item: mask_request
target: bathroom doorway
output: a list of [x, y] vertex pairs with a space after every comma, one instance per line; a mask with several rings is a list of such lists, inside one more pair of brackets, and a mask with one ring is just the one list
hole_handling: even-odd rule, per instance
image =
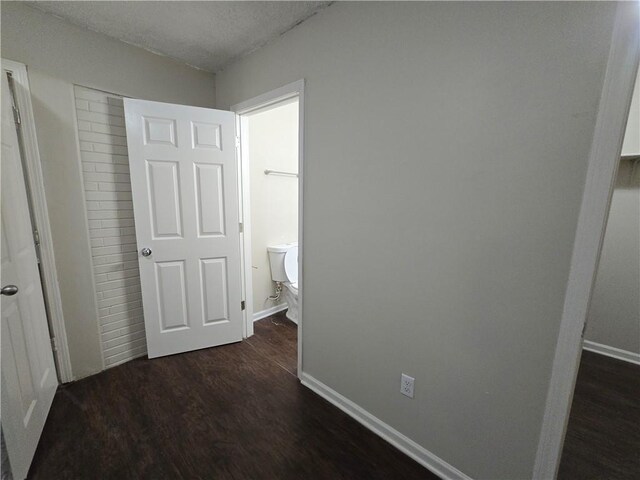
[[240, 170], [241, 240], [245, 326], [245, 337], [252, 337], [255, 328], [268, 328], [270, 333], [277, 336], [279, 332], [290, 339], [293, 331], [297, 333], [297, 372], [301, 371], [302, 348], [301, 343], [302, 309], [302, 199], [303, 173], [302, 169], [303, 135], [303, 81], [298, 81], [230, 108], [237, 114], [240, 149]]

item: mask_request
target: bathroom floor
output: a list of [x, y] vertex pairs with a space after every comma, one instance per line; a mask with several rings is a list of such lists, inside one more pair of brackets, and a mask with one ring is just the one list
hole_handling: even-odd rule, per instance
[[59, 388], [28, 477], [32, 479], [213, 479], [222, 480], [351, 479], [438, 479], [434, 475], [299, 383], [295, 375], [297, 362], [297, 327], [281, 313], [255, 323], [255, 335], [244, 342], [150, 360], [142, 358]]
[[254, 335], [244, 341], [252, 346], [257, 352], [266, 357], [292, 375], [297, 377], [297, 325], [291, 321], [287, 319], [284, 311], [254, 323]]
[[588, 479], [633, 480], [640, 478], [640, 366], [594, 353], [583, 351], [558, 478], [560, 480]]

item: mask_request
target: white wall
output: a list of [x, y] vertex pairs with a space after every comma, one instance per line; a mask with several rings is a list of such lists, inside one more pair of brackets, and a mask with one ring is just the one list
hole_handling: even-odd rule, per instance
[[622, 156], [640, 156], [640, 70], [636, 79], [626, 130], [622, 150]]
[[[275, 302], [266, 299], [275, 293], [266, 246], [298, 241], [298, 182], [296, 178], [264, 174], [265, 169], [298, 173], [298, 101], [290, 101], [283, 105], [249, 116], [249, 130], [251, 217], [253, 304], [254, 314], [275, 306]], [[284, 303], [282, 299], [276, 303]]]
[[[585, 340], [631, 353], [631, 357], [640, 355], [640, 71], [636, 81], [622, 149], [622, 157], [614, 188], [600, 261], [589, 312]], [[598, 350], [603, 347], [595, 346]]]
[[640, 355], [640, 159], [621, 161], [614, 191], [594, 290], [592, 296], [585, 339], [590, 341]]
[[[338, 2], [263, 48], [216, 75], [218, 107], [226, 107], [301, 78], [306, 78], [305, 133], [303, 370], [474, 479], [531, 478], [561, 316], [577, 220], [613, 24], [615, 3], [541, 2], [522, 3]], [[399, 394], [400, 372], [416, 377], [414, 400]]]
[[103, 362], [106, 367], [111, 367], [147, 353], [132, 199], [123, 103], [122, 97], [83, 87], [74, 87], [81, 164], [90, 240], [93, 272], [95, 284]]
[[74, 377], [79, 378], [101, 370], [103, 366], [101, 353], [97, 306], [92, 275], [90, 244], [83, 189], [74, 105], [74, 84], [90, 87], [122, 95], [153, 100], [202, 106], [213, 106], [215, 102], [214, 76], [93, 32], [78, 27], [17, 2], [2, 2], [1, 57], [25, 63], [28, 69], [39, 145], [41, 157], [65, 320]]

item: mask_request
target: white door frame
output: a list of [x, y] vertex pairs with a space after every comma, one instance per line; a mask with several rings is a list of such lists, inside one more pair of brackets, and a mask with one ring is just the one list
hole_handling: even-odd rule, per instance
[[248, 124], [248, 114], [294, 97], [298, 98], [298, 243], [298, 285], [298, 362], [297, 373], [300, 378], [302, 371], [302, 343], [304, 279], [303, 275], [304, 255], [303, 229], [304, 145], [304, 78], [232, 106], [230, 110], [236, 113], [236, 126], [239, 137], [240, 146], [239, 151], [239, 173], [240, 211], [240, 217], [243, 224], [243, 231], [241, 235], [241, 252], [243, 293], [245, 298], [244, 323], [245, 329], [243, 333], [245, 338], [250, 337], [253, 333], [252, 263], [251, 250], [250, 187], [249, 181], [250, 175], [250, 164], [248, 152], [248, 137], [241, 132], [246, 131]]
[[73, 378], [56, 267], [42, 169], [37, 140], [30, 90], [26, 65], [13, 61], [1, 59], [3, 72], [10, 72], [16, 86], [16, 99], [20, 113], [22, 138], [24, 149], [25, 177], [31, 194], [34, 225], [38, 232], [40, 243], [38, 249], [43, 275], [44, 294], [48, 310], [49, 321], [54, 336], [53, 349], [59, 379], [62, 383], [71, 382]]
[[628, 3], [622, 2], [617, 7], [615, 23], [596, 120], [594, 135], [589, 156], [586, 180], [577, 226], [563, 310], [533, 474], [535, 480], [552, 479], [556, 477], [560, 461], [582, 349], [584, 329], [600, 255], [616, 172], [618, 167], [640, 54], [639, 8], [636, 2]]

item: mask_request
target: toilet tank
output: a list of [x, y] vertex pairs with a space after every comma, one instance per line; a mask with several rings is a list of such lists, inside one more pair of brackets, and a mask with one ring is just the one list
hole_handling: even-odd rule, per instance
[[297, 242], [277, 245], [267, 247], [270, 263], [272, 280], [280, 282], [297, 281], [289, 278], [285, 270], [285, 256], [290, 250], [294, 248], [297, 250]]

